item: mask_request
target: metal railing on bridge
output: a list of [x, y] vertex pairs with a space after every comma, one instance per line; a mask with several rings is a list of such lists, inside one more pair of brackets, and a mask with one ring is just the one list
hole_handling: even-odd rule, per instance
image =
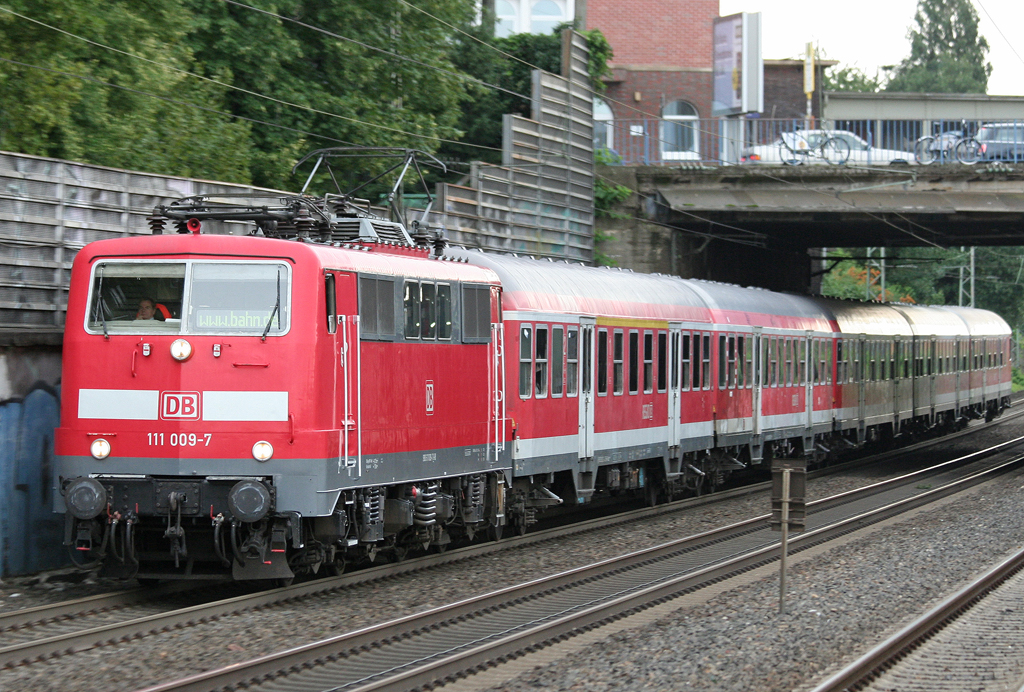
[[595, 121], [595, 148], [608, 150], [612, 162], [632, 165], [801, 164], [828, 164], [831, 160], [815, 147], [824, 134], [844, 141], [850, 152], [845, 164], [866, 166], [899, 164], [912, 165], [936, 163], [972, 164], [982, 162], [1024, 163], [1024, 120], [996, 121], [972, 120], [826, 120], [749, 118], [741, 119], [699, 119], [681, 117]]

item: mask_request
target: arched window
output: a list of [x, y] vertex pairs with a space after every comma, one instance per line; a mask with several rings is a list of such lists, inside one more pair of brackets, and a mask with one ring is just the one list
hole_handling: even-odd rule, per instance
[[699, 160], [699, 146], [696, 129], [698, 114], [694, 106], [684, 101], [674, 101], [664, 107], [662, 113], [661, 143], [662, 159], [667, 160]]
[[516, 32], [516, 23], [517, 15], [516, 8], [512, 3], [507, 0], [496, 0], [495, 5], [495, 37], [507, 37]]
[[599, 98], [594, 98], [593, 103], [593, 122], [594, 147], [595, 151], [600, 149], [613, 150], [614, 146], [613, 135], [613, 113], [609, 105], [603, 100]]
[[564, 21], [564, 14], [561, 6], [553, 0], [539, 0], [532, 5], [530, 32], [536, 34], [542, 34], [549, 33], [558, 25]]

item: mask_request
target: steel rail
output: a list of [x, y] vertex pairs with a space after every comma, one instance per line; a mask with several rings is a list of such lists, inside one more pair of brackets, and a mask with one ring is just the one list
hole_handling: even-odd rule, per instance
[[[654, 580], [639, 569], [689, 551], [685, 539], [520, 585], [267, 656], [148, 688], [144, 692], [198, 692], [240, 685], [257, 690], [262, 682], [286, 675], [281, 686], [268, 681], [270, 688], [297, 690], [406, 690], [422, 685], [432, 685], [575, 634], [590, 629], [777, 559], [781, 551], [777, 542], [689, 571]], [[931, 490], [907, 497], [807, 532], [790, 542], [790, 552], [796, 552], [960, 491], [1024, 463], [1024, 456], [1015, 458]], [[401, 647], [406, 640], [424, 639], [435, 633], [448, 641], [422, 647], [424, 653], [402, 663], [387, 650]], [[334, 670], [350, 675], [363, 668], [361, 657], [376, 659], [377, 670], [341, 684], [323, 682]], [[558, 603], [537, 610], [524, 621], [507, 624], [507, 613], [544, 599], [554, 599]], [[615, 580], [633, 569], [645, 582], [625, 587]], [[605, 579], [613, 591], [601, 597], [589, 597], [592, 588]], [[496, 632], [474, 624], [491, 617]], [[585, 602], [572, 607], [572, 591], [577, 590]], [[767, 515], [726, 528], [737, 528], [758, 520], [763, 528]], [[708, 540], [727, 529], [720, 529], [701, 535]], [[470, 630], [453, 642], [459, 629]], [[314, 681], [302, 680], [307, 669]]]
[[[485, 543], [404, 562], [379, 566], [340, 576], [211, 602], [119, 622], [0, 647], [0, 668], [8, 668], [180, 627], [184, 624], [195, 625], [249, 610], [332, 592], [391, 577], [413, 573], [436, 566], [470, 559], [500, 551], [558, 539], [739, 496], [764, 491], [771, 483], [762, 483], [695, 498], [591, 520], [494, 543]], [[119, 595], [107, 595], [14, 612], [9, 617], [38, 623], [74, 617], [75, 612], [100, 612], [103, 602], [119, 605]], [[691, 550], [698, 546], [716, 543], [759, 529], [770, 515], [763, 515], [678, 540], [664, 546], [665, 550]], [[927, 474], [929, 468], [835, 496], [808, 503], [808, 513], [856, 500]], [[1018, 438], [969, 455], [951, 460], [930, 468], [937, 469], [995, 453], [1024, 439]], [[154, 594], [159, 595], [186, 588], [185, 584], [172, 584]], [[148, 599], [146, 590], [131, 591], [133, 603]], [[820, 470], [824, 474], [864, 463], [855, 462]], [[914, 445], [914, 449], [947, 440], [947, 437]], [[913, 449], [905, 448], [885, 455], [905, 453]]]
[[893, 635], [815, 687], [811, 692], [840, 692], [844, 690], [857, 689], [894, 663], [962, 615], [1024, 567], [1024, 548], [985, 572], [978, 578], [938, 604]]

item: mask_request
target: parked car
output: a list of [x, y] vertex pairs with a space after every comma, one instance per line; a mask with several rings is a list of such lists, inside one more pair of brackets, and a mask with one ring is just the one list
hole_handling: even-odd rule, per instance
[[[846, 164], [863, 165], [909, 164], [915, 162], [913, 152], [872, 147], [863, 139], [851, 132], [844, 130], [817, 130], [797, 130], [785, 133], [771, 143], [748, 147], [741, 152], [740, 162], [746, 164], [782, 164], [784, 150], [788, 161], [793, 156], [789, 150], [813, 152], [811, 154], [796, 157], [801, 163], [816, 164], [826, 163], [825, 159], [815, 153], [815, 148], [825, 132], [850, 144], [850, 155]], [[789, 147], [785, 150], [782, 140], [784, 136]]]
[[1024, 120], [1015, 122], [985, 123], [979, 130], [975, 138], [980, 144], [978, 154], [979, 160], [999, 160], [1024, 161]]

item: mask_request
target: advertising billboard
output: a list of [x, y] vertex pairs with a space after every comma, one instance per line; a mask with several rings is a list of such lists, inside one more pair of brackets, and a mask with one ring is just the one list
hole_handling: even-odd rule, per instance
[[763, 111], [763, 63], [761, 51], [760, 13], [740, 13], [714, 19], [713, 66], [713, 93], [712, 116], [724, 116]]

